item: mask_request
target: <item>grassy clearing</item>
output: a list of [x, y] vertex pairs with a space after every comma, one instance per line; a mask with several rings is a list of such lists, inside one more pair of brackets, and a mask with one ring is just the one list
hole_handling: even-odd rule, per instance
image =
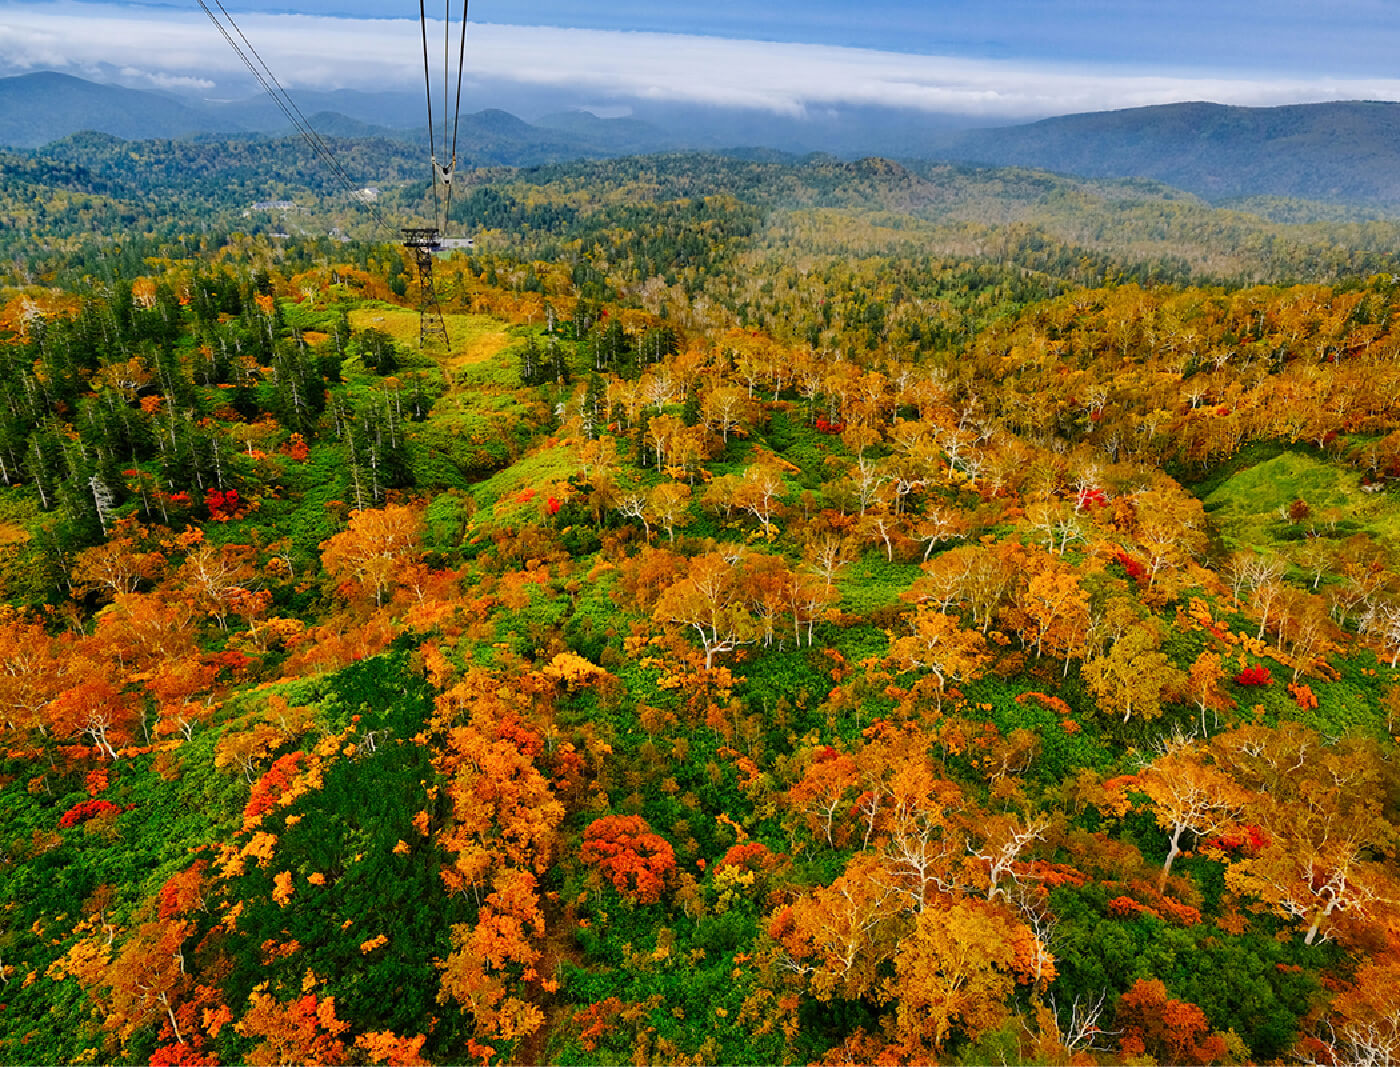
[[[1206, 506], [1228, 547], [1251, 546], [1276, 546], [1298, 538], [1303, 530], [1316, 526], [1320, 533], [1334, 533], [1341, 536], [1363, 531], [1379, 538], [1400, 538], [1400, 507], [1390, 495], [1362, 492], [1359, 474], [1303, 452], [1287, 451], [1232, 475], [1204, 498]], [[1295, 500], [1305, 501], [1312, 514], [1300, 524], [1289, 521], [1284, 513]]]
[[[445, 318], [450, 344], [449, 352], [433, 354], [436, 360], [443, 369], [450, 384], [460, 383], [465, 371], [496, 362], [513, 340], [506, 324], [488, 316], [464, 314], [446, 314]], [[378, 329], [388, 334], [401, 346], [407, 349], [416, 349], [419, 337], [419, 316], [416, 311], [379, 305], [354, 309], [349, 315], [352, 328], [356, 330]]]
[[411, 464], [417, 484], [463, 490], [484, 476], [510, 464], [529, 448], [535, 437], [549, 422], [550, 407], [520, 388], [517, 367], [509, 351], [519, 332], [500, 320], [484, 315], [446, 314], [450, 348], [418, 353], [419, 319], [416, 311], [376, 302], [349, 311], [350, 325], [355, 330], [379, 329], [393, 338], [406, 358], [429, 361], [442, 375], [447, 390], [435, 401], [428, 420], [409, 431]]
[[[539, 449], [472, 487], [471, 491], [479, 509], [473, 520], [473, 526], [499, 526], [537, 519], [545, 498], [541, 494], [549, 484], [565, 480], [577, 470], [577, 452], [573, 446], [551, 446]], [[529, 490], [535, 490], [535, 495], [529, 496]]]

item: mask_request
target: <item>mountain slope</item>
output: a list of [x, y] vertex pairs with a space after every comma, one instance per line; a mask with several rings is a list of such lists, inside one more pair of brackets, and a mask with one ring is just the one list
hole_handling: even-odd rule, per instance
[[236, 119], [229, 116], [214, 116], [161, 94], [99, 84], [52, 72], [40, 72], [0, 80], [0, 145], [29, 148], [38, 147], [81, 130], [93, 129], [128, 139], [181, 137], [198, 132], [231, 132], [242, 128]]
[[925, 149], [954, 159], [996, 165], [1030, 166], [1092, 177], [1150, 177], [1212, 199], [1262, 195], [1288, 196], [1360, 204], [1400, 204], [1400, 103], [1351, 101], [1263, 108], [1245, 108], [1198, 102], [1064, 116], [1021, 126], [963, 132], [927, 142]]

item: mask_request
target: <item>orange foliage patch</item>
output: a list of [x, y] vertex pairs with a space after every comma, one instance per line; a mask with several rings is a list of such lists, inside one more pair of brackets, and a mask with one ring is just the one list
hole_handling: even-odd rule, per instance
[[623, 1002], [615, 995], [576, 1013], [573, 1021], [584, 1028], [579, 1036], [580, 1042], [586, 1052], [591, 1052], [596, 1049], [599, 1038], [606, 1034], [623, 1007]]
[[1050, 710], [1060, 715], [1068, 715], [1072, 713], [1072, 708], [1063, 700], [1055, 696], [1036, 691], [1030, 691], [1016, 696], [1016, 703], [1022, 705], [1029, 701], [1033, 701]]

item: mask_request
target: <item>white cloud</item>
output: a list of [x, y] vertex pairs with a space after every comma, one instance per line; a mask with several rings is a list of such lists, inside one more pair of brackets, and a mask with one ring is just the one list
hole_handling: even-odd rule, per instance
[[[1400, 80], [1383, 78], [1253, 77], [1207, 72], [1140, 72], [1101, 66], [1053, 66], [1026, 62], [942, 57], [820, 45], [774, 43], [688, 35], [473, 24], [468, 40], [468, 69], [480, 80], [571, 91], [613, 101], [631, 99], [702, 103], [798, 116], [835, 105], [879, 106], [967, 114], [991, 121], [1199, 99], [1249, 105], [1357, 98], [1400, 99]], [[243, 77], [244, 67], [201, 13], [170, 9], [64, 3], [0, 5], [0, 62], [10, 69], [95, 69], [102, 65], [129, 66], [173, 88]], [[404, 89], [421, 85], [421, 51], [416, 21], [240, 13], [243, 30], [285, 86], [311, 88]]]
[[120, 76], [128, 82], [139, 82], [159, 89], [206, 91], [216, 88], [216, 83], [206, 78], [149, 71], [127, 66], [120, 69]]

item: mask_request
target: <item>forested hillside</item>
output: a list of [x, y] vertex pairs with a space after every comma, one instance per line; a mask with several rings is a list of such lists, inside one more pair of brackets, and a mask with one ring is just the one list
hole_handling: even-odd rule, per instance
[[[450, 344], [420, 352], [412, 270], [398, 245], [223, 228], [217, 174], [240, 158], [212, 153], [188, 195], [137, 196], [175, 148], [96, 143], [83, 159], [36, 155], [5, 175], [5, 212], [38, 209], [0, 309], [0, 1061], [147, 1063], [1381, 1063], [1400, 1056], [1397, 719], [1400, 715], [1400, 294], [1385, 224], [1291, 226], [1216, 210], [1159, 186], [1073, 183], [1033, 173], [685, 155], [478, 175], [465, 201], [478, 248], [436, 263]], [[384, 183], [386, 212], [421, 199], [425, 187]], [[257, 146], [238, 196], [266, 195]], [[143, 153], [145, 179], [126, 177], [117, 152]], [[79, 204], [99, 236], [70, 224]]]

